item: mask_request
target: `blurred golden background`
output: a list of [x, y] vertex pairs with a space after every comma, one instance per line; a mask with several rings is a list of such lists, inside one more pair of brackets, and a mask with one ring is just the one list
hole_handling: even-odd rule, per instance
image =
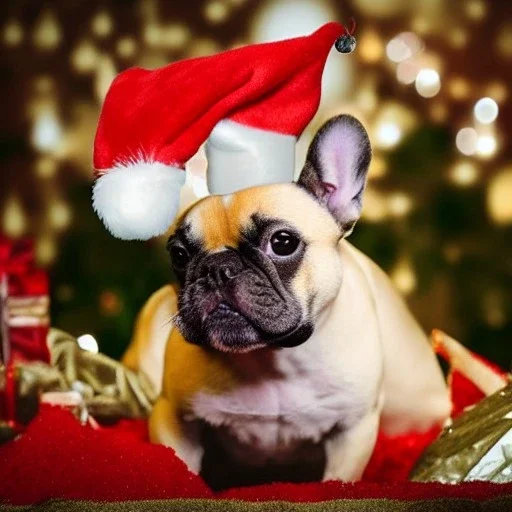
[[[180, 59], [210, 54], [248, 43], [280, 39], [310, 33], [327, 20], [356, 21], [357, 50], [349, 56], [331, 55], [325, 70], [320, 111], [298, 144], [298, 164], [302, 163], [308, 143], [321, 123], [334, 114], [348, 111], [362, 120], [369, 130], [374, 150], [362, 219], [350, 239], [387, 270], [426, 330], [441, 328], [479, 352], [508, 368], [512, 358], [512, 6], [508, 0], [90, 0], [45, 1], [4, 0], [0, 6], [2, 116], [0, 120], [0, 231], [12, 237], [34, 237], [38, 261], [50, 271], [52, 290], [52, 324], [94, 343], [109, 355], [119, 356], [128, 342], [136, 313], [149, 294], [171, 278], [163, 241], [125, 242], [111, 238], [93, 212], [90, 202], [92, 174], [92, 144], [101, 103], [115, 74], [131, 66], [155, 68]], [[184, 204], [206, 193], [204, 156], [200, 152], [191, 162], [183, 197]]]

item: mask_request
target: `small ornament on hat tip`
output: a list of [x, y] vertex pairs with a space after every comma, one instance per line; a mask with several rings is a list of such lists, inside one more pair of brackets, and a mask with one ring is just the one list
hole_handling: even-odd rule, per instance
[[345, 27], [345, 34], [337, 38], [334, 45], [337, 51], [341, 53], [351, 53], [356, 47], [356, 39], [353, 34], [356, 27], [356, 23], [354, 19], [355, 18], [351, 18], [351, 26], [350, 30]]

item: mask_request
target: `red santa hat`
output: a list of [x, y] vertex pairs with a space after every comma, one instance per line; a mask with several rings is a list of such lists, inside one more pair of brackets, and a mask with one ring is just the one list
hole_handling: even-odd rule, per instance
[[[178, 211], [180, 189], [185, 180], [184, 165], [207, 139], [208, 183], [211, 193], [227, 193], [249, 186], [293, 180], [295, 142], [316, 112], [320, 101], [321, 79], [326, 59], [334, 42], [339, 52], [347, 53], [355, 47], [355, 39], [341, 24], [332, 22], [323, 26], [311, 35], [277, 42], [252, 45], [207, 57], [180, 61], [152, 71], [136, 68], [126, 70], [113, 81], [102, 108], [94, 145], [94, 164], [96, 180], [93, 190], [93, 207], [110, 232], [121, 239], [145, 239], [165, 233]], [[241, 148], [254, 159], [254, 166], [242, 157]], [[274, 158], [262, 158], [258, 152], [265, 152]]]

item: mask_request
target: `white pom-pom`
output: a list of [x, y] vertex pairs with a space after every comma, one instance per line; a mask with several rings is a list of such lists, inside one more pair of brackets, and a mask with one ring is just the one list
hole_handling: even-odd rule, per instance
[[94, 209], [109, 231], [116, 237], [126, 240], [145, 240], [162, 234], [169, 228], [177, 213], [179, 206], [180, 190], [185, 181], [185, 172], [181, 169], [156, 162], [137, 161], [124, 164], [119, 164], [102, 174], [96, 181], [93, 188], [93, 205]]

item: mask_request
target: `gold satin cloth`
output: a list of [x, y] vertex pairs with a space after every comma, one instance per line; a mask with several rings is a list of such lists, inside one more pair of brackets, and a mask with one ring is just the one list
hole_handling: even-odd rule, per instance
[[77, 391], [82, 395], [88, 414], [98, 421], [110, 423], [122, 418], [144, 418], [148, 416], [156, 398], [156, 394], [148, 379], [141, 373], [137, 373], [129, 369], [119, 362], [101, 353], [94, 353], [81, 349], [74, 337], [53, 327], [48, 333], [48, 344], [51, 357], [50, 365], [40, 362], [23, 362], [15, 363], [15, 372], [17, 388], [16, 399], [16, 416], [22, 423], [26, 423], [36, 414], [40, 395], [45, 392], [64, 391]]
[[454, 420], [450, 426], [446, 427], [436, 441], [427, 448], [410, 475], [411, 480], [418, 482], [433, 481], [452, 484], [475, 480], [482, 480], [497, 483], [505, 483], [512, 482], [512, 381], [503, 389], [486, 398]]

